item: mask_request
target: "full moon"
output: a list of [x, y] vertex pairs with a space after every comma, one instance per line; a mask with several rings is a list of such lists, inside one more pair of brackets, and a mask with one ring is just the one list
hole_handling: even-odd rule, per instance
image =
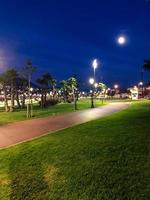
[[118, 43], [121, 45], [123, 45], [126, 41], [125, 37], [124, 36], [120, 36], [118, 39]]

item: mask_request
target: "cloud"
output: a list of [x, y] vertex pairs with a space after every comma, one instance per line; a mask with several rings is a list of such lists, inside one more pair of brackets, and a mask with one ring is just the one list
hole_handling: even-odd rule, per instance
[[9, 67], [14, 67], [16, 66], [17, 54], [16, 56], [15, 51], [12, 47], [12, 46], [7, 43], [7, 40], [6, 42], [4, 41], [2, 42], [0, 42], [0, 72], [6, 71], [5, 70]]

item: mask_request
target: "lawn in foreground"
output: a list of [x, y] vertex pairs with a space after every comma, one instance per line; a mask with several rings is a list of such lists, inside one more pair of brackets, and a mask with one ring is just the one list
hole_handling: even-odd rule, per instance
[[[54, 106], [50, 106], [46, 108], [43, 109], [36, 105], [33, 107], [33, 118], [45, 117], [48, 116], [62, 114], [60, 113], [72, 112], [74, 111], [74, 107], [73, 103], [61, 103]], [[19, 121], [28, 119], [26, 117], [26, 109], [18, 109], [13, 112], [5, 113], [7, 112], [3, 112], [2, 113], [3, 109], [2, 107], [0, 110], [0, 125], [9, 123]], [[90, 108], [91, 104], [91, 103], [90, 99], [86, 99], [84, 100], [79, 100], [78, 103], [78, 110], [80, 110]], [[106, 101], [102, 103], [102, 101], [100, 100], [95, 100], [95, 107], [102, 106], [106, 104], [107, 103]]]
[[116, 114], [87, 123], [63, 130], [47, 136], [0, 151], [0, 199], [4, 200], [12, 199], [19, 200], [92, 200], [150, 200], [150, 124], [150, 103], [140, 103], [132, 104], [129, 109]]

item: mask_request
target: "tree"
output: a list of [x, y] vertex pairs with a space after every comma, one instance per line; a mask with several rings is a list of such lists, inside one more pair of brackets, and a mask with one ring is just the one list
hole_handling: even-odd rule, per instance
[[68, 96], [69, 90], [68, 81], [67, 80], [63, 80], [60, 82], [61, 86], [61, 90], [63, 94], [64, 103], [68, 101]]
[[28, 119], [30, 116], [31, 118], [33, 114], [32, 111], [33, 113], [32, 108], [32, 104], [31, 89], [31, 79], [33, 74], [36, 70], [36, 68], [34, 65], [33, 67], [32, 60], [29, 59], [26, 61], [26, 65], [23, 67], [23, 71], [22, 75], [26, 77], [28, 81], [28, 98], [27, 111], [27, 115]]
[[5, 74], [5, 80], [8, 87], [9, 85], [10, 89], [10, 94], [11, 98], [10, 111], [11, 113], [14, 109], [14, 103], [16, 91], [15, 87], [16, 89], [18, 75], [17, 71], [14, 69], [10, 69], [6, 71]]
[[144, 66], [143, 66], [145, 70], [150, 70], [150, 60], [144, 60]]
[[[22, 77], [18, 77], [17, 82], [16, 95], [16, 99], [18, 106], [19, 107], [20, 107], [24, 108], [25, 106], [25, 98], [26, 98], [25, 94], [27, 90], [28, 84], [28, 80], [26, 78]], [[19, 94], [20, 96], [20, 100], [21, 100], [19, 103]], [[20, 95], [19, 92], [19, 88], [20, 90]]]
[[74, 77], [70, 77], [68, 80], [68, 85], [69, 85], [72, 92], [74, 104], [74, 109], [77, 110], [77, 79]]
[[53, 98], [57, 97], [56, 96], [56, 87], [55, 89], [57, 81], [58, 80], [54, 79], [51, 75], [49, 82], [52, 88]]
[[5, 74], [6, 73], [0, 75], [0, 81], [1, 87], [4, 93], [4, 102], [5, 112], [9, 112], [9, 109], [7, 95], [7, 87]]
[[99, 88], [101, 93], [105, 93], [107, 87], [106, 86], [104, 83], [100, 82], [99, 84], [98, 82], [98, 86]]
[[50, 87], [52, 87], [52, 91], [53, 97], [54, 98], [56, 94], [56, 90], [55, 87], [57, 82], [56, 79], [53, 78], [49, 73], [45, 73], [43, 76], [43, 80], [44, 79], [47, 86], [48, 87], [52, 86]]
[[[56, 84], [56, 80], [52, 78], [52, 76], [48, 73], [44, 73], [46, 74], [43, 74], [41, 78], [37, 79], [37, 83], [41, 86], [41, 107], [45, 107], [46, 105], [46, 97], [47, 91], [50, 85], [52, 86], [52, 90], [53, 92]], [[53, 96], [54, 98], [54, 93]]]
[[46, 95], [46, 90], [47, 86], [46, 88], [44, 87], [48, 85], [47, 80], [44, 79], [44, 77], [39, 78], [37, 79], [37, 83], [40, 85], [41, 95], [41, 104], [40, 104], [42, 108], [45, 107]]
[[47, 86], [48, 88], [49, 86], [53, 88], [52, 89], [53, 99], [56, 95], [56, 88], [55, 87], [57, 82], [56, 79], [55, 79], [50, 75], [52, 74], [46, 73], [43, 75], [43, 79], [44, 79]]
[[[16, 70], [14, 69], [10, 69], [5, 72], [6, 73], [1, 74], [0, 81], [4, 91], [4, 95], [5, 111], [9, 112], [8, 111], [12, 112], [14, 109], [14, 103], [15, 99], [16, 89], [18, 74]], [[8, 102], [7, 97], [9, 93], [11, 98], [10, 103], [10, 107], [8, 106]]]
[[[105, 97], [106, 93], [106, 89], [107, 87], [104, 83], [100, 82], [98, 83], [99, 93], [100, 93], [104, 95]], [[103, 102], [103, 97], [102, 99], [102, 104]]]

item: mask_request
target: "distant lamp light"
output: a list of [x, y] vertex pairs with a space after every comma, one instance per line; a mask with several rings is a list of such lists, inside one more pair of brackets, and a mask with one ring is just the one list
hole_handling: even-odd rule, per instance
[[98, 87], [98, 83], [95, 83], [94, 86], [96, 89]]
[[114, 86], [115, 89], [118, 89], [119, 86], [116, 84]]
[[93, 79], [95, 78], [90, 78], [89, 81], [90, 84], [93, 85], [95, 80]]
[[33, 90], [32, 86], [30, 89], [31, 93]]
[[94, 91], [90, 90], [90, 94], [91, 93]]
[[139, 84], [139, 86], [143, 86], [143, 82], [139, 82], [138, 86]]

